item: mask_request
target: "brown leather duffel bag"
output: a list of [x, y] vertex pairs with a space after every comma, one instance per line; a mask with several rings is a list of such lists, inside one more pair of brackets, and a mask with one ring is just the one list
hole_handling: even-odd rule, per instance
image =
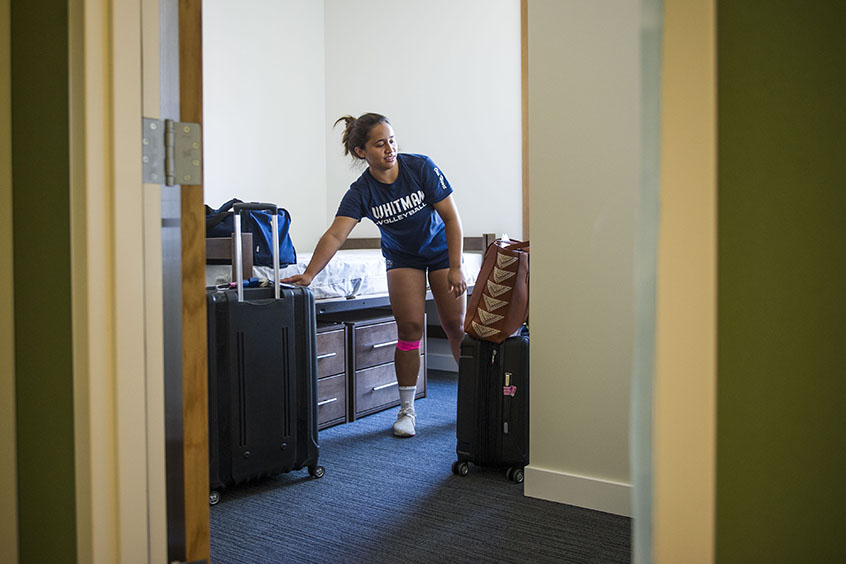
[[500, 343], [520, 329], [527, 319], [529, 302], [529, 242], [497, 239], [489, 245], [485, 253], [482, 266], [469, 302], [465, 322], [465, 332], [476, 338], [491, 342]]

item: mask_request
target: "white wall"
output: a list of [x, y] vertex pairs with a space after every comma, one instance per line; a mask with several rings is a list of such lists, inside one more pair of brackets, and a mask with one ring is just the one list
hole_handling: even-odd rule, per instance
[[246, 2], [231, 2], [224, 0], [203, 0], [204, 98], [204, 197], [207, 204], [216, 207], [234, 196], [247, 201], [268, 201], [288, 209], [293, 219], [291, 234], [295, 248], [309, 252], [325, 228], [326, 187], [324, 103], [324, 25], [323, 2], [287, 0], [250, 0]]
[[628, 444], [630, 380], [632, 376], [634, 329], [634, 247], [638, 206], [640, 146], [639, 51], [640, 5], [628, 0], [576, 1], [529, 0], [529, 156], [532, 265], [530, 318], [532, 330], [531, 465], [526, 471], [525, 494], [625, 515], [631, 512]]
[[[215, 207], [235, 195], [246, 200], [267, 200], [286, 207], [293, 216], [292, 235], [297, 250], [310, 251], [331, 221], [344, 192], [361, 171], [343, 153], [340, 129], [331, 126], [339, 116], [374, 111], [387, 115], [394, 126], [402, 151], [429, 154], [443, 170], [453, 186], [467, 236], [493, 231], [519, 237], [522, 233], [519, 0], [434, 0], [426, 3], [328, 0], [307, 2], [260, 0], [238, 3], [204, 0], [204, 51], [205, 201]], [[377, 227], [364, 220], [353, 236], [378, 236]]]
[[[432, 0], [425, 2], [402, 2], [326, 0], [326, 100], [328, 201], [327, 220], [331, 219], [344, 192], [361, 172], [343, 152], [340, 127], [330, 131], [331, 124], [344, 114], [359, 115], [370, 110], [387, 116], [394, 127], [401, 151], [430, 155], [453, 185], [466, 236], [486, 232], [507, 233], [518, 239], [522, 233], [522, 196], [520, 60], [520, 0]], [[378, 229], [367, 220], [355, 229], [354, 236], [378, 236]]]

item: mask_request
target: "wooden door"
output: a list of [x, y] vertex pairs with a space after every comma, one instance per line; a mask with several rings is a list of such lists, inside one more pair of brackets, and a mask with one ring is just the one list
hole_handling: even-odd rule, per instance
[[[162, 268], [164, 315], [165, 415], [167, 486], [167, 545], [168, 561], [209, 561], [209, 479], [205, 277], [205, 236], [202, 185], [181, 185], [162, 188]], [[181, 122], [202, 123], [202, 0], [158, 0], [161, 75], [161, 117]]]
[[[205, 231], [203, 185], [192, 185], [181, 188], [182, 280], [183, 422], [184, 428], [186, 561], [209, 560], [209, 464], [208, 441], [206, 303], [205, 294]], [[202, 124], [202, 0], [179, 0], [179, 31], [180, 107], [181, 121]]]

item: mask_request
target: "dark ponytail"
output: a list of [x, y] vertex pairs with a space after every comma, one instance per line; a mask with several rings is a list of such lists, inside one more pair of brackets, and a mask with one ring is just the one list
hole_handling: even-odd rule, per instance
[[389, 120], [385, 116], [374, 113], [366, 113], [356, 118], [349, 115], [343, 116], [336, 121], [333, 126], [334, 127], [343, 121], [345, 125], [342, 135], [342, 143], [344, 147], [344, 155], [350, 155], [356, 159], [362, 159], [355, 151], [356, 147], [364, 148], [370, 132], [373, 127], [381, 123], [390, 124]]

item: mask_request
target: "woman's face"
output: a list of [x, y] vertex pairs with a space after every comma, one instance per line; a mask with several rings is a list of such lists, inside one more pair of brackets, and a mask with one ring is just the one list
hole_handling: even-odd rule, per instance
[[363, 149], [359, 147], [355, 149], [358, 156], [366, 160], [370, 167], [379, 170], [388, 170], [396, 166], [397, 146], [393, 129], [388, 123], [380, 123], [371, 128], [368, 139]]

